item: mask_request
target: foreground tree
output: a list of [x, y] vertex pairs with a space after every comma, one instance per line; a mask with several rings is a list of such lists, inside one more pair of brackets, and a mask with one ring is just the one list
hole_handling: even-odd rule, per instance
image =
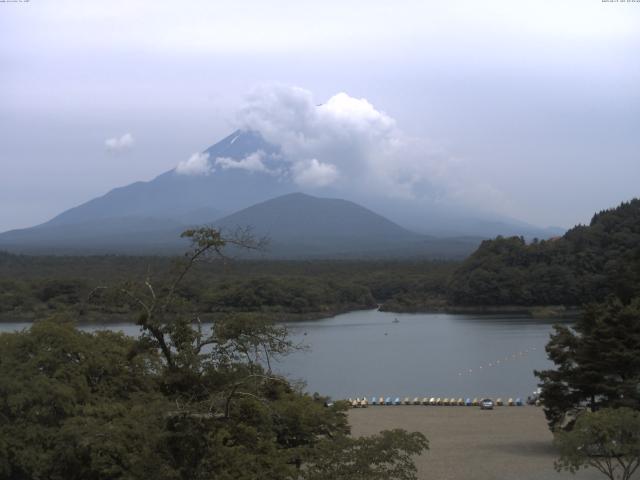
[[560, 453], [560, 458], [556, 463], [557, 471], [566, 470], [576, 473], [580, 468], [593, 467], [611, 480], [629, 480], [640, 465], [640, 412], [624, 407], [616, 409], [603, 409], [595, 413], [585, 412], [579, 415], [571, 431], [561, 431], [556, 433], [554, 442]]
[[220, 258], [225, 247], [257, 248], [258, 243], [244, 233], [226, 238], [218, 231], [205, 228], [184, 232], [194, 245], [172, 273], [156, 280], [150, 275], [140, 284], [132, 283], [116, 288], [98, 288], [93, 299], [115, 292], [139, 312], [137, 320], [143, 334], [136, 340], [111, 332], [86, 333], [77, 330], [67, 318], [38, 322], [28, 331], [0, 335], [0, 477], [21, 480], [44, 478], [54, 480], [175, 479], [339, 479], [382, 478], [409, 480], [417, 478], [411, 456], [423, 452], [428, 446], [424, 435], [399, 430], [361, 439], [350, 438], [346, 415], [347, 405], [340, 402], [325, 408], [325, 398], [307, 395], [271, 371], [271, 359], [294, 349], [284, 329], [264, 322], [254, 316], [220, 318], [205, 327], [189, 306], [188, 296], [180, 295], [181, 282], [195, 265], [211, 253]]
[[163, 413], [172, 407], [169, 401], [158, 391], [156, 378], [161, 368], [158, 356], [150, 353], [132, 358], [126, 357], [135, 341], [113, 332], [86, 333], [76, 330], [66, 317], [35, 323], [29, 331], [0, 335], [0, 444], [0, 478], [21, 480], [45, 478], [51, 479], [122, 478], [143, 478], [145, 472], [165, 478], [157, 469], [170, 467], [163, 459], [162, 435]]
[[412, 480], [416, 478], [416, 469], [413, 459], [413, 455], [418, 455], [424, 450], [428, 449], [428, 442], [422, 434], [416, 432], [408, 434], [404, 430], [397, 429], [389, 431], [384, 431], [377, 435], [369, 437], [364, 437], [354, 440], [346, 436], [325, 440], [318, 445], [314, 454], [314, 459], [307, 467], [304, 476], [305, 480], [385, 480], [389, 479], [404, 480]]
[[541, 397], [547, 419], [552, 430], [571, 426], [579, 413], [587, 408], [593, 411], [606, 407], [629, 407], [640, 411], [640, 298], [625, 304], [614, 298], [609, 298], [606, 302], [589, 307], [573, 328], [558, 325], [546, 348], [549, 357], [556, 365], [557, 369], [535, 372], [541, 381]]

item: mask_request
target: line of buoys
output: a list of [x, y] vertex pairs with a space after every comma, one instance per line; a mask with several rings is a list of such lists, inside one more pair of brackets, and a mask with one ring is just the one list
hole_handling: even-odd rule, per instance
[[[365, 408], [370, 405], [374, 406], [395, 405], [412, 405], [435, 406], [479, 406], [484, 399], [493, 400], [489, 397], [462, 398], [448, 397], [423, 397], [422, 399], [415, 397], [411, 401], [409, 397], [402, 398], [398, 397], [393, 398], [389, 397], [373, 397], [369, 400], [365, 397], [348, 398], [347, 402], [354, 408]], [[493, 402], [497, 406], [523, 406], [524, 403], [520, 397], [514, 398], [510, 397], [505, 403], [502, 398], [498, 398]], [[534, 404], [539, 405], [539, 402]]]
[[[506, 362], [513, 360], [526, 355], [531, 352], [536, 351], [536, 347], [531, 347], [518, 352], [514, 352], [510, 354], [505, 356], [504, 359], [498, 359], [478, 366], [475, 370], [477, 372], [484, 369], [489, 368], [493, 368], [502, 365]], [[468, 368], [458, 372], [458, 376], [468, 375], [472, 375], [474, 372], [474, 368]]]

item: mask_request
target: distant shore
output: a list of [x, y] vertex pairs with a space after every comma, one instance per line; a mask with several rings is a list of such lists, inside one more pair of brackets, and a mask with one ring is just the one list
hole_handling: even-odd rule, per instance
[[530, 316], [533, 318], [574, 318], [578, 316], [582, 313], [582, 309], [574, 306], [552, 305], [527, 306], [517, 305], [491, 306], [475, 305], [477, 306], [466, 306], [443, 304], [430, 304], [416, 305], [382, 304], [379, 310], [394, 313], [438, 313], [461, 314], [513, 314]]
[[[557, 457], [542, 409], [530, 406], [516, 407], [497, 407], [493, 410], [483, 411], [476, 407], [388, 406], [371, 406], [364, 409], [351, 409], [348, 416], [353, 436], [374, 434], [382, 430], [400, 428], [410, 431], [420, 431], [429, 439], [430, 449], [417, 458], [418, 480], [569, 480], [596, 480], [602, 478], [601, 474], [593, 469], [582, 470], [575, 475], [566, 472], [558, 473], [554, 470], [554, 461]], [[640, 480], [640, 471], [632, 478]]]
[[[340, 308], [330, 308], [320, 311], [298, 313], [294, 312], [236, 312], [192, 313], [199, 316], [204, 322], [213, 320], [216, 316], [237, 313], [261, 315], [274, 321], [283, 323], [319, 320], [350, 312], [366, 310], [378, 310], [390, 313], [435, 313], [458, 314], [501, 315], [513, 314], [543, 319], [563, 318], [570, 319], [581, 315], [581, 309], [576, 307], [556, 306], [463, 306], [441, 305], [420, 305], [400, 307], [396, 305], [390, 306], [381, 303], [378, 307], [369, 307], [362, 305], [353, 305]], [[123, 313], [88, 312], [78, 315], [78, 322], [82, 324], [111, 324], [134, 323], [137, 316], [135, 312]], [[31, 322], [62, 313], [53, 311], [5, 312], [0, 315], [0, 323]], [[69, 315], [77, 315], [73, 311], [69, 311]]]
[[[257, 312], [253, 311], [245, 312], [216, 312], [202, 313], [194, 312], [186, 315], [197, 316], [204, 322], [209, 322], [220, 316], [237, 314], [245, 314], [260, 315], [273, 321], [286, 323], [293, 322], [318, 320], [332, 317], [349, 312], [365, 310], [376, 310], [375, 307], [359, 306], [340, 308], [332, 308], [320, 311], [299, 313], [291, 312]], [[81, 324], [111, 324], [134, 323], [138, 315], [136, 312], [120, 313], [91, 312], [80, 314], [69, 311], [68, 315], [77, 315], [77, 321]], [[65, 312], [52, 311], [5, 312], [0, 315], [0, 323], [27, 322], [32, 322], [58, 314], [64, 314]]]

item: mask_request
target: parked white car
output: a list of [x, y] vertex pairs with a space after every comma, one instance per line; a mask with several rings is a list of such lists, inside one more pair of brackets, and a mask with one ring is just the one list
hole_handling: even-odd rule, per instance
[[492, 399], [483, 399], [480, 403], [480, 408], [483, 410], [492, 410], [494, 407], [494, 403]]

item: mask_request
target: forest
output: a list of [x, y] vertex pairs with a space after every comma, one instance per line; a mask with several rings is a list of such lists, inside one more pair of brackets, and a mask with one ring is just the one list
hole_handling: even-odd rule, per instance
[[[189, 301], [202, 316], [236, 312], [258, 312], [275, 320], [292, 320], [321, 317], [352, 310], [373, 308], [380, 304], [405, 308], [421, 308], [428, 303], [436, 305], [444, 303], [447, 281], [458, 263], [433, 261], [272, 261], [215, 259], [196, 266], [177, 292], [178, 296]], [[119, 301], [101, 292], [99, 287], [119, 285], [144, 277], [161, 278], [171, 272], [178, 259], [164, 257], [89, 256], [85, 257], [24, 256], [0, 253], [0, 319], [12, 320], [37, 318], [55, 311], [66, 310], [78, 315], [81, 321], [88, 321], [126, 318], [131, 311]]]
[[453, 305], [569, 305], [574, 306], [601, 300], [610, 295], [614, 295], [626, 301], [640, 293], [640, 199], [634, 199], [615, 208], [602, 211], [594, 215], [589, 225], [579, 225], [569, 230], [564, 236], [548, 240], [527, 242], [521, 237], [501, 238], [484, 242], [453, 274], [448, 284], [447, 299]]
[[[478, 250], [463, 262], [416, 259], [412, 260], [353, 260], [276, 261], [217, 258], [197, 265], [175, 293], [204, 317], [236, 312], [258, 313], [273, 320], [293, 320], [319, 318], [347, 311], [379, 307], [388, 311], [445, 311], [458, 309], [551, 306], [578, 306], [614, 295], [625, 301], [640, 294], [640, 200], [634, 200], [595, 214], [589, 225], [579, 225], [569, 230], [564, 236], [551, 239], [526, 241], [521, 237], [500, 237], [482, 242]], [[161, 278], [171, 273], [179, 259], [169, 257], [93, 256], [25, 256], [0, 252], [0, 320], [30, 320], [60, 310], [75, 313], [81, 321], [126, 320], [134, 307], [103, 291], [105, 286], [125, 285], [132, 280], [142, 278]]]

